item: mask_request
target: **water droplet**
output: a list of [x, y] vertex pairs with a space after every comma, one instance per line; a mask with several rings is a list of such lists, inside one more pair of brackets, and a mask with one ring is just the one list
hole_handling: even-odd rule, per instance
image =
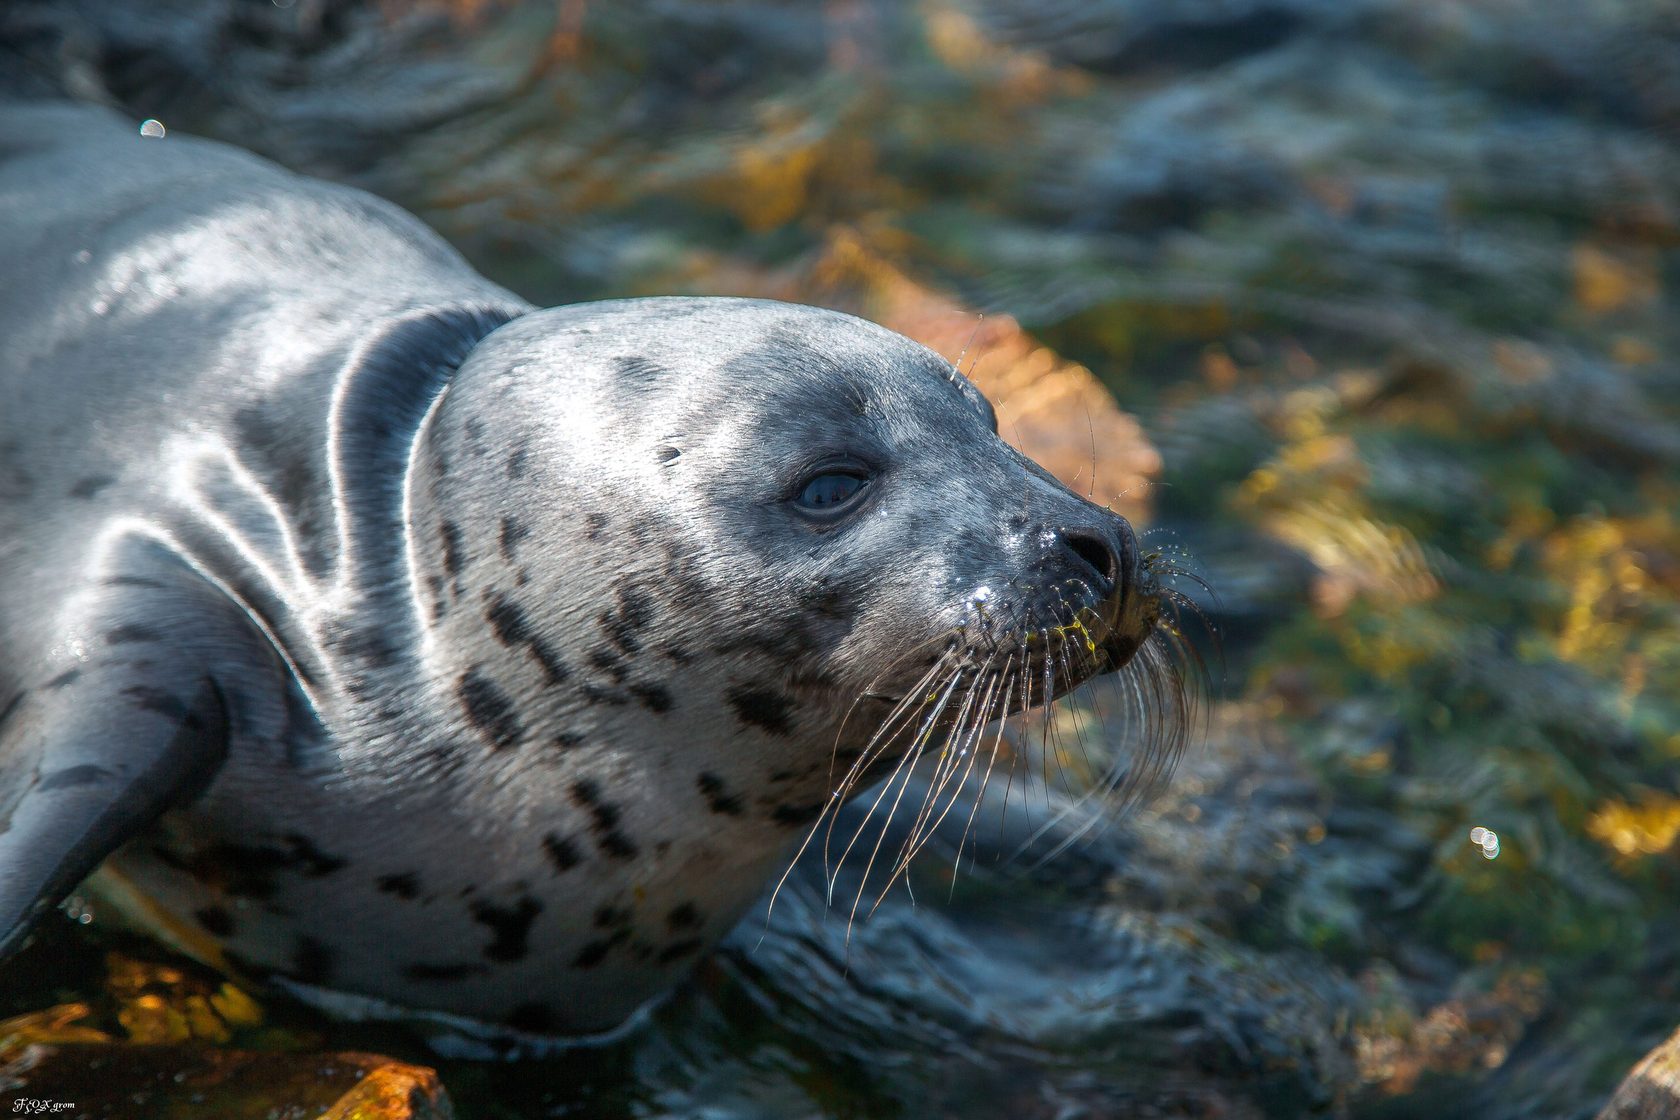
[[74, 259], [76, 263], [83, 264], [89, 263], [93, 257], [90, 250], [84, 249], [75, 254]]
[[141, 136], [147, 138], [162, 138], [166, 136], [165, 126], [158, 119], [148, 118], [141, 123], [139, 130]]
[[103, 299], [94, 300], [90, 305], [90, 310], [96, 315], [105, 315], [109, 310], [109, 303]]

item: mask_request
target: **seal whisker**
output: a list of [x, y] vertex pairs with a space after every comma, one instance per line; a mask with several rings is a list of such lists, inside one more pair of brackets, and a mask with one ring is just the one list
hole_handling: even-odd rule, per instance
[[983, 677], [978, 676], [972, 686], [965, 692], [964, 701], [945, 740], [933, 775], [928, 779], [927, 792], [918, 811], [905, 844], [905, 851], [914, 846], [922, 828], [930, 815], [939, 795], [962, 757], [963, 741], [970, 735], [969, 727], [970, 713], [979, 714], [985, 706], [976, 707], [976, 698], [981, 695], [982, 686], [987, 682], [995, 683], [995, 678], [989, 674]]
[[[839, 869], [831, 870], [828, 863], [829, 846], [838, 809], [877, 754], [873, 749], [893, 724], [913, 707], [917, 696], [946, 664], [948, 654], [930, 666], [897, 703], [854, 761], [838, 785], [833, 784], [833, 763], [838, 756], [839, 738], [831, 752], [829, 785], [831, 789], [801, 843], [790, 858], [772, 890], [765, 914], [766, 930], [782, 890], [803, 856], [819, 833], [825, 836], [823, 850], [824, 878], [827, 883], [827, 904], [832, 906], [834, 881]], [[860, 701], [855, 700], [847, 712], [848, 719]], [[924, 696], [917, 710], [924, 708], [929, 701]]]
[[929, 689], [930, 684], [954, 662], [954, 655], [948, 651], [925, 671], [900, 699], [861, 749], [836, 789], [836, 793], [842, 795], [854, 788], [873, 762], [888, 750], [898, 730], [926, 709], [938, 693], [938, 689]]
[[[940, 637], [929, 639], [907, 650], [892, 660], [861, 690], [848, 707], [837, 728], [831, 753], [829, 781], [833, 783], [833, 767], [838, 758], [839, 747], [851, 718], [863, 700], [875, 695], [875, 689], [900, 665], [940, 642], [949, 642], [952, 635], [947, 634]], [[884, 719], [882, 726], [891, 721], [902, 708], [939, 670], [954, 654], [949, 647], [929, 668], [918, 681], [904, 692], [898, 699], [895, 706]]]
[[[868, 826], [881, 802], [897, 781], [899, 787], [878, 834], [860, 878], [859, 889], [848, 916], [847, 943], [870, 875], [905, 789], [908, 785], [916, 762], [922, 756], [927, 742], [936, 728], [938, 719], [961, 680], [967, 667], [959, 667], [949, 682], [934, 709], [924, 720], [911, 749], [902, 756], [883, 786], [882, 791], [871, 804], [858, 828], [835, 866], [836, 877], [846, 859]], [[835, 884], [830, 881], [830, 893]]]
[[965, 694], [964, 702], [941, 749], [933, 775], [929, 777], [925, 794], [900, 851], [900, 855], [889, 876], [887, 888], [907, 864], [909, 856], [918, 847], [925, 827], [932, 814], [940, 796], [966, 754], [964, 744], [971, 734], [971, 711], [976, 717], [986, 709], [984, 701], [977, 709], [975, 697], [980, 696], [983, 682], [988, 691], [983, 695], [989, 701], [989, 689], [995, 685], [995, 676], [978, 677]]
[[[940, 669], [944, 668], [949, 658], [945, 657], [927, 672], [904, 698], [887, 723], [878, 729], [863, 749], [830, 800], [835, 803], [843, 802], [872, 762], [886, 753], [898, 728], [894, 725], [897, 719], [907, 715], [913, 719], [937, 701], [941, 707], [962, 673], [960, 665], [945, 687], [945, 693], [942, 697], [938, 688], [923, 692], [928, 682]], [[837, 816], [830, 812], [824, 845], [824, 872], [829, 884], [829, 901], [832, 905], [832, 892], [839, 873], [839, 866], [829, 867], [829, 852]], [[937, 710], [922, 725], [924, 731], [937, 717]], [[893, 776], [898, 773], [906, 753], [900, 760], [900, 767], [893, 770]]]
[[[1022, 759], [1031, 750], [1032, 730], [1032, 716], [1028, 713], [1023, 719], [1024, 728], [1020, 734], [1021, 743], [1017, 745], [1011, 737], [1012, 750], [1009, 770], [999, 815], [999, 832], [1006, 824], [1017, 769]], [[1035, 674], [1032, 670], [1030, 651], [1027, 646], [1038, 629], [1037, 611], [1029, 611], [1022, 632], [1023, 663], [1021, 672], [1022, 694], [1021, 712], [1030, 713], [1034, 710], [1033, 689]], [[1022, 812], [1030, 818], [1027, 802], [1028, 794], [1023, 791]], [[1047, 702], [1041, 698], [1040, 705]]]
[[[992, 738], [992, 745], [984, 772], [970, 812], [957, 846], [959, 865], [962, 848], [969, 838], [990, 783], [1007, 729], [1006, 717], [1009, 709], [1010, 694], [1017, 684], [1024, 679], [1023, 675], [1012, 671], [1006, 676], [1003, 690], [999, 698], [997, 729]], [[956, 867], [954, 867], [952, 886], [954, 892]]]
[[[906, 845], [904, 853], [876, 904], [883, 899], [893, 880], [907, 871], [914, 858], [937, 831], [958, 801], [972, 774], [979, 755], [976, 747], [992, 717], [992, 710], [1004, 678], [1004, 673], [995, 673], [990, 676], [985, 697], [976, 714], [972, 731], [956, 742], [962, 744], [959, 749], [954, 743], [951, 756], [953, 760], [967, 759], [962, 765], [963, 773], [937, 817], [923, 828], [921, 820]], [[955, 775], [958, 763], [954, 760], [938, 787], [932, 789], [924, 804], [930, 806], [937, 804], [939, 796]], [[961, 844], [960, 840], [956, 851], [960, 860]]]

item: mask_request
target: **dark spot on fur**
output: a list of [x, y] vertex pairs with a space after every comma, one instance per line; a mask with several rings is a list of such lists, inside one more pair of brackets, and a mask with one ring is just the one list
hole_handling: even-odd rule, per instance
[[446, 574], [452, 580], [458, 579], [462, 570], [464, 558], [464, 547], [461, 532], [457, 525], [449, 521], [442, 521], [439, 528], [443, 551], [442, 558]]
[[645, 593], [634, 587], [621, 586], [616, 589], [616, 596], [618, 616], [631, 631], [640, 631], [648, 626], [653, 620], [653, 600]]
[[92, 784], [111, 777], [112, 773], [104, 768], [89, 764], [84, 764], [64, 768], [41, 777], [36, 788], [42, 792], [71, 788]]
[[617, 908], [609, 905], [598, 908], [594, 916], [593, 923], [597, 928], [609, 929], [627, 926], [632, 922], [633, 912], [627, 908]]
[[559, 684], [570, 676], [570, 670], [553, 650], [551, 646], [534, 632], [525, 613], [519, 606], [503, 596], [495, 596], [491, 601], [486, 617], [499, 641], [509, 647], [524, 645], [542, 669], [549, 684]]
[[629, 696], [622, 691], [617, 689], [586, 683], [581, 690], [586, 699], [592, 704], [602, 703], [614, 706], [626, 706], [629, 702]]
[[509, 454], [506, 463], [506, 473], [510, 479], [520, 479], [525, 475], [528, 463], [529, 451], [526, 446], [522, 445]]
[[674, 701], [669, 690], [662, 685], [637, 683], [629, 686], [628, 690], [645, 708], [657, 713], [669, 712], [674, 707]]
[[226, 937], [233, 933], [235, 926], [232, 916], [224, 907], [212, 905], [195, 911], [194, 917], [202, 928], [215, 936]]
[[489, 971], [486, 965], [475, 963], [448, 963], [444, 964], [420, 962], [416, 962], [405, 966], [402, 971], [404, 976], [412, 980], [442, 982], [457, 981]]
[[594, 817], [598, 828], [609, 829], [616, 826], [619, 816], [619, 810], [614, 806], [602, 803], [599, 784], [589, 779], [582, 779], [573, 783], [572, 792], [574, 801], [581, 807], [589, 809]]
[[275, 893], [277, 874], [295, 864], [295, 854], [276, 847], [223, 844], [212, 846], [183, 855], [160, 845], [154, 845], [151, 850], [161, 862], [216, 890], [232, 896], [262, 900], [270, 898]]
[[[598, 615], [598, 622], [603, 632], [614, 646], [625, 655], [634, 655], [640, 651], [641, 645], [634, 629], [615, 611], [609, 610]], [[623, 675], [614, 673], [622, 681]], [[609, 667], [603, 663], [602, 668]]]
[[609, 937], [587, 943], [573, 959], [573, 967], [584, 969], [593, 968], [602, 963], [614, 947], [629, 939], [630, 933], [629, 929], [620, 929]]
[[584, 969], [596, 967], [603, 961], [612, 948], [611, 942], [604, 940], [597, 940], [586, 944], [573, 959], [573, 967]]
[[310, 984], [325, 984], [332, 978], [333, 952], [323, 942], [303, 934], [298, 938], [294, 952], [292, 975], [297, 979]]
[[566, 750], [574, 748], [583, 744], [586, 738], [581, 732], [561, 732], [554, 736], [553, 742], [556, 747]]
[[375, 881], [379, 890], [405, 900], [412, 900], [418, 896], [420, 888], [417, 872], [406, 872], [383, 875]]
[[743, 805], [739, 797], [728, 793], [726, 785], [718, 775], [708, 772], [702, 772], [697, 779], [697, 786], [714, 813], [736, 816], [742, 815]]
[[463, 676], [458, 685], [458, 697], [471, 722], [495, 749], [504, 749], [517, 743], [524, 732], [513, 701], [498, 685], [475, 668]]
[[69, 492], [71, 498], [84, 499], [90, 499], [111, 485], [116, 480], [110, 475], [94, 475], [82, 479], [75, 484]]
[[62, 688], [72, 683], [81, 676], [81, 670], [77, 668], [72, 668], [48, 681], [44, 687], [51, 690]]
[[660, 964], [669, 964], [683, 957], [692, 955], [698, 952], [703, 944], [697, 937], [671, 943], [659, 952], [657, 959]]
[[669, 644], [661, 648], [661, 652], [666, 658], [679, 665], [689, 665], [693, 660], [692, 653], [684, 647], [673, 644]]
[[592, 513], [586, 517], [586, 538], [592, 541], [598, 541], [602, 539], [609, 524], [608, 520], [604, 514]]
[[517, 646], [529, 640], [532, 632], [522, 609], [504, 597], [497, 596], [491, 602], [486, 617], [497, 640], [506, 646]]
[[504, 560], [513, 561], [519, 544], [530, 535], [530, 530], [516, 516], [508, 515], [501, 518], [498, 539], [499, 551]]
[[794, 704], [790, 697], [776, 690], [761, 686], [737, 686], [729, 688], [726, 694], [729, 702], [742, 722], [779, 736], [790, 736], [793, 731], [792, 719]]
[[551, 832], [543, 836], [542, 843], [545, 853], [558, 872], [562, 873], [570, 870], [582, 863], [582, 858], [575, 845], [570, 839]]
[[802, 654], [818, 643], [818, 637], [810, 622], [797, 615], [774, 626], [740, 628], [730, 632], [729, 636], [715, 644], [712, 650], [719, 655], [732, 658], [742, 653], [779, 662], [793, 662]]
[[510, 1012], [504, 1021], [506, 1025], [516, 1030], [532, 1033], [542, 1033], [554, 1031], [558, 1023], [552, 1010], [548, 1005], [538, 1002], [528, 1002], [520, 1005]]
[[633, 859], [639, 852], [639, 847], [617, 830], [612, 830], [599, 837], [598, 844], [602, 851], [610, 857], [623, 860]]
[[821, 802], [804, 805], [783, 804], [776, 806], [772, 813], [772, 818], [776, 823], [788, 826], [798, 826], [810, 823], [820, 815], [823, 807]]
[[635, 385], [644, 385], [668, 378], [670, 375], [663, 365], [641, 356], [624, 356], [616, 360], [618, 370], [619, 380]]
[[588, 654], [588, 660], [591, 665], [609, 674], [617, 684], [622, 684], [628, 676], [628, 668], [622, 659], [610, 649], [603, 647], [597, 647]]
[[482, 900], [472, 903], [471, 910], [474, 920], [493, 931], [493, 940], [483, 951], [486, 958], [496, 961], [509, 962], [521, 960], [527, 955], [529, 931], [535, 919], [542, 909], [542, 904], [530, 896], [523, 896], [511, 907], [500, 907]]
[[601, 802], [599, 786], [594, 782], [586, 779], [574, 783], [572, 790], [573, 798], [577, 804], [589, 810], [593, 818], [592, 827], [599, 848], [611, 858], [628, 859], [637, 855], [639, 850], [635, 844], [617, 830], [621, 812], [616, 806]]
[[665, 543], [666, 561], [662, 586], [667, 600], [690, 612], [702, 608], [712, 600], [711, 590], [701, 572], [698, 551], [693, 545], [678, 539], [667, 539]]
[[692, 901], [687, 901], [674, 908], [668, 913], [666, 922], [668, 930], [674, 934], [686, 930], [699, 928], [703, 923], [703, 918], [701, 913]]
[[674, 461], [680, 456], [681, 452], [678, 448], [666, 445], [657, 449], [656, 454], [659, 461], [663, 464], [667, 464]]

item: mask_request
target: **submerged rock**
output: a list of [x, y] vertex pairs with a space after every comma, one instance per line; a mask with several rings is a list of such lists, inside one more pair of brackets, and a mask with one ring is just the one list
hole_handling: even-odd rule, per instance
[[[447, 1120], [454, 1112], [434, 1070], [370, 1053], [295, 1049], [305, 1037], [264, 1025], [263, 1008], [241, 990], [198, 965], [130, 956], [108, 952], [104, 988], [87, 1000], [64, 1003], [0, 1020], [0, 1101], [9, 1113], [87, 1117], [213, 1118], [229, 1120]], [[240, 1046], [273, 1046], [272, 1050], [220, 1048], [235, 1040]]]
[[1680, 1031], [1675, 1032], [1638, 1063], [1623, 1081], [1605, 1107], [1598, 1114], [1597, 1120], [1672, 1120], [1680, 1115]]

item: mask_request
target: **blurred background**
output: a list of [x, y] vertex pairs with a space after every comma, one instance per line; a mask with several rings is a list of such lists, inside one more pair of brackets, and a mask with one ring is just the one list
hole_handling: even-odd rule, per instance
[[[1206, 727], [1161, 795], [1044, 860], [1001, 825], [954, 874], [955, 834], [851, 937], [808, 869], [639, 1031], [616, 1045], [516, 1063], [439, 1058], [403, 1031], [326, 1023], [275, 1003], [205, 1018], [217, 980], [72, 917], [0, 980], [5, 1014], [83, 999], [107, 1038], [228, 1041], [266, 1051], [377, 1050], [438, 1067], [463, 1117], [1588, 1117], [1635, 1062], [1680, 1022], [1680, 365], [1680, 10], [1665, 0], [484, 0], [328, 3], [323, 0], [13, 0], [0, 20], [1, 62], [37, 86], [251, 148], [293, 169], [365, 187], [416, 211], [493, 279], [542, 304], [655, 293], [766, 295], [844, 308], [880, 320], [972, 365], [1014, 439], [1075, 487], [1148, 526], [1146, 545], [1205, 578], [1214, 686]], [[1057, 720], [1098, 703], [1075, 695]]]

